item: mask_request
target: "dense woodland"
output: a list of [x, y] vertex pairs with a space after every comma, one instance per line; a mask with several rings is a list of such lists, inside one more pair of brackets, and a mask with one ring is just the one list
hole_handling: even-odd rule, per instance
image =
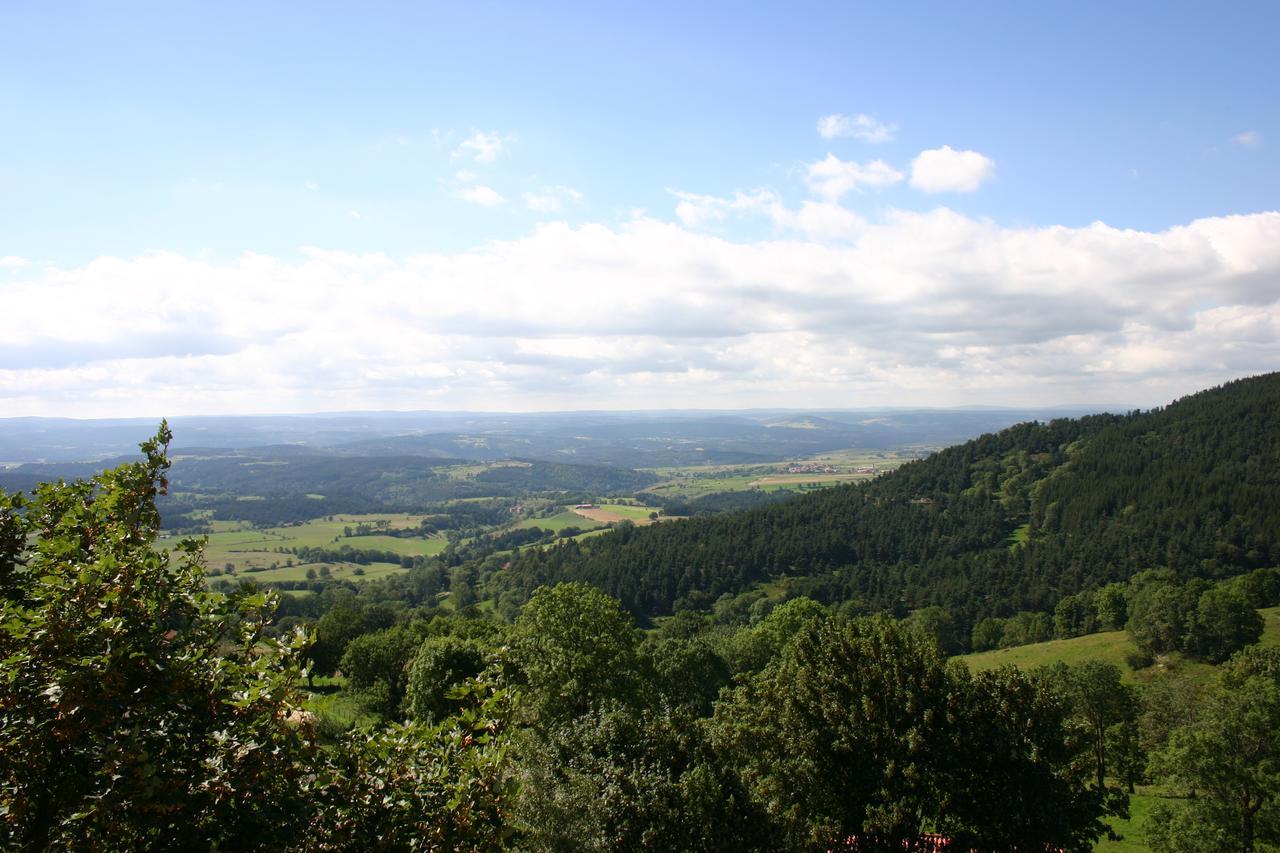
[[526, 553], [494, 581], [494, 588], [526, 596], [540, 585], [561, 580], [583, 580], [619, 598], [638, 617], [656, 616], [686, 608], [705, 609], [725, 595], [739, 595], [768, 580], [828, 604], [847, 604], [854, 612], [905, 611], [939, 604], [970, 628], [985, 616], [1008, 617], [1025, 610], [1051, 613], [1062, 597], [1122, 580], [1149, 568], [1168, 568], [1183, 577], [1221, 578], [1280, 563], [1280, 375], [1272, 373], [1195, 395], [1153, 411], [1024, 424], [948, 449], [865, 484], [839, 487], [742, 512], [641, 529], [620, 530], [600, 538]]
[[[499, 554], [416, 560], [400, 575], [279, 597], [247, 580], [209, 589], [196, 541], [166, 553], [154, 547], [169, 468], [166, 428], [143, 446], [144, 458], [94, 476], [0, 497], [0, 843], [13, 849], [486, 849], [919, 850], [939, 835], [965, 850], [1087, 850], [1125, 813], [1135, 785], [1156, 780], [1178, 794], [1148, 821], [1147, 843], [1160, 850], [1256, 850], [1280, 842], [1280, 650], [1256, 646], [1264, 626], [1256, 608], [1280, 605], [1280, 374], [1208, 390], [1155, 411], [1021, 425], [938, 453], [875, 480], [741, 510], [553, 544], [550, 530], [522, 532]], [[1138, 649], [1127, 666], [1146, 675], [1135, 687], [1115, 665], [1095, 662], [973, 673], [950, 654], [1125, 627]], [[1209, 679], [1181, 675], [1181, 659], [1218, 665]]]

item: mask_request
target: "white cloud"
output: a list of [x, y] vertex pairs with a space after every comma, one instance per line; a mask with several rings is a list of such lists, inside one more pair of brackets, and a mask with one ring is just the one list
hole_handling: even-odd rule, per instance
[[362, 213], [356, 209], [350, 209], [347, 214], [353, 219], [359, 220], [363, 219]]
[[1261, 133], [1255, 130], [1250, 130], [1238, 134], [1232, 138], [1233, 143], [1239, 146], [1252, 148], [1260, 146], [1262, 142], [1262, 137]]
[[829, 153], [826, 158], [809, 165], [807, 172], [807, 180], [812, 192], [830, 201], [835, 201], [852, 190], [868, 187], [885, 187], [901, 181], [905, 176], [882, 160], [877, 160], [862, 164], [855, 162], [843, 161]]
[[308, 180], [304, 182], [304, 188], [310, 191], [315, 191], [319, 190], [319, 184], [312, 180]]
[[570, 187], [558, 185], [544, 188], [538, 192], [524, 193], [523, 198], [528, 209], [540, 213], [557, 213], [563, 210], [566, 203], [573, 204], [580, 204], [583, 199], [582, 193]]
[[502, 195], [488, 186], [476, 185], [460, 189], [456, 193], [456, 197], [467, 202], [483, 206], [496, 206], [504, 204], [506, 200]]
[[940, 148], [922, 151], [912, 162], [911, 186], [929, 193], [948, 192], [970, 192], [975, 190], [983, 183], [995, 176], [995, 161], [978, 152], [969, 150], [957, 150], [945, 145]]
[[838, 113], [825, 116], [818, 120], [817, 128], [821, 137], [828, 140], [840, 137], [855, 138], [871, 143], [881, 143], [893, 141], [898, 125], [882, 122], [869, 115], [861, 114], [852, 117]]
[[728, 214], [761, 213], [772, 216], [782, 205], [780, 198], [773, 191], [761, 190], [745, 193], [740, 191], [729, 197], [722, 197], [698, 194], [675, 190], [667, 190], [679, 199], [676, 209], [676, 216], [684, 225], [693, 228], [724, 220]]
[[941, 208], [864, 222], [838, 206], [816, 201], [791, 211], [765, 192], [715, 200], [680, 198], [699, 210], [777, 215], [789, 234], [829, 231], [839, 244], [796, 237], [739, 243], [644, 217], [620, 226], [547, 224], [521, 239], [491, 242], [476, 250], [405, 258], [308, 250], [298, 262], [248, 253], [232, 263], [168, 254], [102, 259], [74, 268], [29, 267], [6, 280], [0, 323], [0, 410], [8, 414], [116, 415], [377, 408], [532, 409], [1069, 402], [1107, 400], [1152, 403], [1280, 364], [1280, 212], [1211, 218], [1157, 232], [1088, 227], [1007, 228]]
[[9, 255], [7, 256], [0, 256], [0, 269], [9, 268], [18, 268], [30, 266], [30, 261], [22, 257]]
[[486, 164], [493, 163], [502, 152], [504, 147], [504, 142], [498, 135], [478, 131], [462, 142], [453, 152], [453, 158], [468, 158], [477, 163]]

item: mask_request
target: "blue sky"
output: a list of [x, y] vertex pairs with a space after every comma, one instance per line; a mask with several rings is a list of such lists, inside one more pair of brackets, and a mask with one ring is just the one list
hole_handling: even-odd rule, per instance
[[[160, 315], [104, 317], [119, 330], [15, 328], [0, 349], [0, 414], [141, 414], [169, 406], [237, 412], [326, 408], [599, 408], [678, 404], [737, 405], [1114, 401], [1152, 403], [1237, 372], [1274, 368], [1277, 285], [1268, 248], [1280, 184], [1280, 63], [1273, 57], [1280, 5], [1258, 4], [642, 4], [41, 4], [6, 4], [0, 20], [0, 289], [18, 317], [90, 292], [105, 305], [165, 295]], [[337, 383], [286, 366], [316, 360], [304, 332], [335, 322], [323, 300], [278, 324], [238, 324], [236, 312], [288, 312], [315, 280], [372, 293], [391, 306], [460, 287], [477, 301], [447, 305], [447, 331], [417, 320], [395, 330], [439, 338], [423, 351], [386, 348], [387, 319], [367, 308], [346, 308], [352, 344]], [[998, 279], [1023, 256], [1048, 257], [1065, 250], [1053, 281], [1067, 300], [1072, 270], [1101, 274], [1113, 319], [983, 338], [981, 319], [958, 307], [937, 317], [938, 293], [974, 309], [1003, 294], [1011, 314], [1074, 313]], [[660, 305], [561, 284], [562, 263], [591, 264], [606, 293], [617, 269], [632, 291], [663, 292], [648, 258], [675, 245], [689, 254], [678, 273], [691, 328], [668, 334]], [[799, 307], [835, 266], [844, 278], [820, 296], [866, 317], [884, 302], [859, 273], [894, 282], [895, 316], [918, 315], [902, 352], [851, 325], [828, 329]], [[1243, 312], [1257, 346], [1244, 355], [1226, 338], [1194, 367], [1150, 354], [1159, 332], [1205, 328], [1208, 310]], [[491, 315], [510, 276], [522, 276], [549, 306], [653, 318], [621, 328], [585, 318], [562, 324]], [[780, 247], [820, 267], [803, 286], [751, 280], [749, 256]], [[1027, 347], [1085, 347], [1070, 370], [1040, 368]], [[1147, 286], [1181, 295], [1141, 318], [1124, 291]], [[1228, 236], [1208, 225], [1197, 256], [1176, 229], [1252, 216]], [[913, 246], [921, 229], [932, 232], [929, 270], [884, 245]], [[802, 383], [775, 366], [799, 351], [814, 356]], [[268, 386], [241, 372], [264, 359], [285, 366]], [[991, 243], [958, 262], [947, 247], [960, 238]], [[756, 312], [729, 330], [714, 323], [754, 300]], [[594, 368], [602, 350], [626, 352], [607, 371]], [[406, 359], [435, 365], [420, 376], [400, 376]], [[1097, 222], [1116, 232], [1086, 248]], [[1012, 248], [1022, 234], [1054, 247]], [[749, 271], [726, 291], [725, 269]], [[982, 294], [960, 291], [980, 278]]]

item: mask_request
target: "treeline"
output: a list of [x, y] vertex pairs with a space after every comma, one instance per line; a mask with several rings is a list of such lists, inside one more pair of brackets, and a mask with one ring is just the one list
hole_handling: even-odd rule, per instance
[[953, 447], [864, 484], [843, 486], [738, 513], [634, 529], [525, 554], [501, 578], [502, 591], [526, 598], [540, 585], [561, 580], [583, 580], [617, 597], [636, 615], [658, 615], [686, 608], [705, 609], [723, 595], [736, 595], [767, 579], [827, 603], [851, 602], [868, 613], [944, 605], [969, 629], [983, 617], [1009, 617], [1023, 611], [1051, 614], [1062, 597], [1124, 580], [1142, 570], [1163, 566], [1185, 577], [1218, 578], [1280, 564], [1280, 374], [1268, 374], [1203, 392], [1153, 411], [1024, 424]]

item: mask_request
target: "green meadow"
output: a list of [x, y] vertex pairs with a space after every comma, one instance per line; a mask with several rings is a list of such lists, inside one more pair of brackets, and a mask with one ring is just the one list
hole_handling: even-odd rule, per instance
[[[252, 568], [268, 569], [275, 563], [280, 571], [287, 560], [299, 558], [276, 549], [315, 547], [336, 549], [348, 544], [353, 549], [389, 551], [404, 556], [431, 556], [441, 553], [447, 545], [446, 537], [438, 534], [425, 538], [407, 538], [378, 534], [348, 537], [344, 534], [348, 528], [354, 531], [358, 524], [376, 525], [382, 521], [386, 529], [416, 529], [422, 519], [421, 515], [399, 514], [377, 515], [336, 515], [331, 518], [319, 518], [300, 524], [257, 529], [238, 522], [213, 522], [213, 532], [206, 536], [205, 560], [208, 567], [221, 569], [230, 563], [237, 571]], [[256, 578], [267, 579], [266, 573], [255, 573]]]
[[[1023, 669], [1060, 662], [1073, 665], [1090, 660], [1097, 660], [1118, 665], [1126, 681], [1135, 682], [1149, 680], [1164, 669], [1177, 669], [1182, 673], [1207, 678], [1212, 676], [1214, 666], [1190, 660], [1176, 653], [1163, 658], [1154, 667], [1135, 672], [1128, 667], [1125, 657], [1137, 649], [1125, 631], [1115, 631], [959, 656], [973, 671], [981, 671], [1011, 664]], [[1264, 631], [1259, 643], [1264, 646], [1280, 646], [1280, 607], [1259, 609], [1264, 621]]]

